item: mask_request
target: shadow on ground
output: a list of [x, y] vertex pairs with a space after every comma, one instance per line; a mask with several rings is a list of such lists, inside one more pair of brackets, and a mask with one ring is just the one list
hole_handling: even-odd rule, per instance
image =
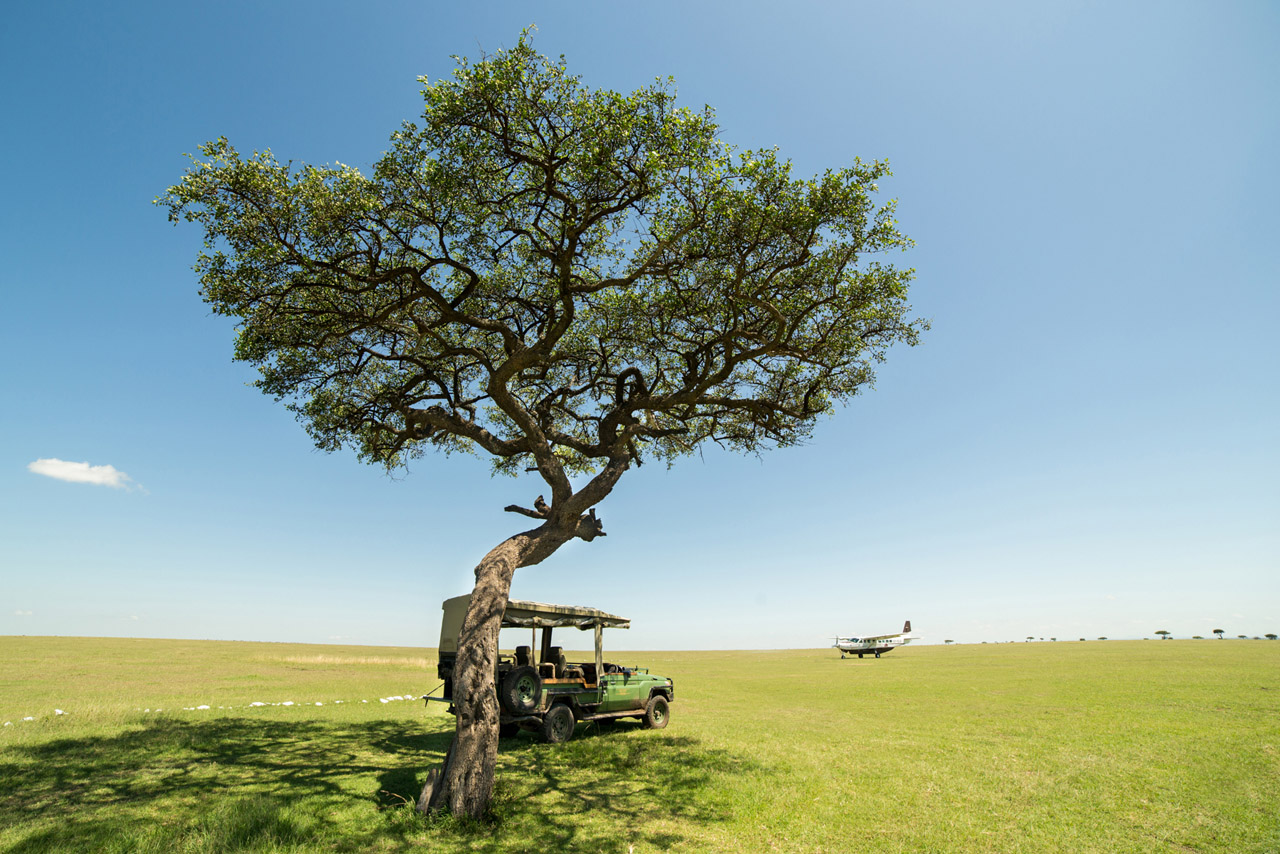
[[228, 717], [197, 722], [160, 718], [113, 737], [59, 740], [9, 748], [0, 760], [0, 827], [11, 828], [4, 838], [13, 854], [90, 850], [102, 852], [304, 850], [516, 850], [625, 852], [629, 843], [668, 848], [682, 839], [681, 826], [719, 823], [729, 817], [713, 778], [753, 770], [749, 760], [702, 748], [691, 738], [617, 725], [611, 733], [581, 724], [573, 742], [552, 747], [525, 736], [502, 741], [492, 817], [484, 823], [422, 818], [412, 809], [427, 769], [441, 762], [452, 733], [406, 731], [403, 722], [287, 722]]

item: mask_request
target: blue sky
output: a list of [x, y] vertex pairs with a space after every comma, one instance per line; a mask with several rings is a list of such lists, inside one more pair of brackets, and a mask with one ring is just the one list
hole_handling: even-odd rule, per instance
[[0, 146], [8, 166], [0, 206], [0, 634], [116, 635], [434, 646], [441, 599], [468, 591], [477, 559], [522, 522], [501, 507], [533, 500], [539, 483], [491, 478], [481, 458], [425, 458], [394, 479], [344, 453], [319, 453], [286, 409], [250, 388], [252, 370], [230, 360], [233, 327], [201, 303], [191, 268], [201, 237], [193, 227], [172, 227], [151, 200], [178, 179], [199, 143], [224, 134], [242, 150], [269, 147], [283, 160], [368, 166], [420, 106], [418, 75], [448, 76], [453, 60], [513, 44], [523, 26], [537, 24], [534, 44], [595, 86], [627, 91], [672, 74], [686, 105], [715, 107], [726, 140], [742, 147], [777, 145], [803, 175], [876, 157], [890, 159], [896, 176], [881, 184], [917, 245], [903, 261], [917, 270], [912, 302], [934, 325], [919, 348], [893, 350], [874, 388], [818, 428], [809, 446], [745, 459], [712, 449], [671, 469], [632, 470], [599, 510], [609, 537], [572, 545], [515, 578], [512, 596], [599, 606], [634, 620], [611, 640], [620, 648], [818, 647], [835, 635], [895, 631], [908, 617], [925, 642], [1211, 634], [1280, 632], [1280, 297], [1280, 169], [1280, 8], [1271, 2], [701, 3], [696, 4], [430, 3], [51, 3], [12, 8], [0, 37]]

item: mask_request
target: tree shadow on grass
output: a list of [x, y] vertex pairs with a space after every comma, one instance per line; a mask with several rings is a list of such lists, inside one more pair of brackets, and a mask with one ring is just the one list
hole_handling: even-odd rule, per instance
[[122, 841], [154, 838], [154, 849], [164, 850], [163, 830], [167, 827], [208, 841], [194, 850], [217, 850], [216, 839], [229, 844], [239, 837], [252, 850], [255, 841], [290, 843], [323, 828], [308, 819], [308, 811], [322, 815], [336, 803], [373, 796], [368, 782], [392, 765], [424, 766], [447, 749], [449, 733], [407, 732], [399, 722], [330, 723], [317, 721], [281, 721], [228, 717], [195, 721], [160, 718], [115, 736], [60, 739], [36, 745], [10, 747], [0, 762], [0, 826], [32, 826], [33, 831], [10, 851], [136, 850]]
[[760, 763], [725, 750], [705, 748], [697, 739], [667, 731], [655, 732], [621, 722], [605, 728], [579, 725], [572, 742], [552, 746], [528, 737], [513, 739], [499, 758], [499, 785], [494, 808], [506, 834], [523, 832], [534, 837], [528, 850], [626, 852], [632, 844], [645, 850], [667, 850], [686, 838], [685, 829], [723, 824], [732, 819], [732, 807], [721, 779], [768, 772]]
[[23, 829], [25, 835], [6, 834], [13, 854], [72, 851], [125, 852], [338, 850], [518, 850], [624, 852], [629, 844], [644, 843], [664, 850], [684, 838], [681, 826], [721, 823], [729, 811], [714, 782], [716, 776], [758, 770], [749, 760], [701, 747], [691, 738], [619, 726], [604, 734], [597, 727], [579, 725], [574, 741], [553, 747], [526, 736], [502, 741], [493, 811], [484, 822], [421, 818], [412, 809], [427, 770], [441, 762], [453, 733], [412, 729], [397, 721], [348, 722], [284, 721], [228, 717], [193, 721], [159, 718], [116, 736], [63, 739], [7, 749], [0, 761], [0, 826]]

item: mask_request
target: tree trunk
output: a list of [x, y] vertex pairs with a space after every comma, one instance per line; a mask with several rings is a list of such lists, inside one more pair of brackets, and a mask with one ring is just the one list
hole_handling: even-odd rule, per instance
[[492, 795], [499, 735], [499, 709], [495, 681], [499, 631], [515, 569], [540, 562], [573, 536], [546, 526], [511, 537], [489, 552], [475, 569], [476, 582], [460, 632], [454, 672], [452, 702], [456, 711], [456, 732], [442, 769], [431, 770], [417, 806], [427, 813], [445, 809], [458, 816], [480, 817], [486, 811]]

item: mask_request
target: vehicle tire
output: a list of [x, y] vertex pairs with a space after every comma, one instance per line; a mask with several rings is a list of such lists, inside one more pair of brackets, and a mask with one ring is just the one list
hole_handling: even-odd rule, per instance
[[499, 724], [499, 737], [504, 739], [516, 736], [520, 730], [520, 726], [515, 723]]
[[571, 707], [562, 703], [552, 706], [543, 719], [541, 730], [543, 738], [549, 743], [562, 743], [567, 741], [572, 737], [575, 725], [575, 720]]
[[521, 666], [513, 669], [507, 673], [502, 682], [500, 693], [500, 701], [505, 709], [515, 715], [529, 714], [537, 709], [541, 699], [542, 681], [535, 668], [531, 666]]
[[665, 697], [656, 694], [649, 699], [641, 719], [644, 727], [652, 729], [661, 729], [667, 725], [669, 718], [669, 706]]

